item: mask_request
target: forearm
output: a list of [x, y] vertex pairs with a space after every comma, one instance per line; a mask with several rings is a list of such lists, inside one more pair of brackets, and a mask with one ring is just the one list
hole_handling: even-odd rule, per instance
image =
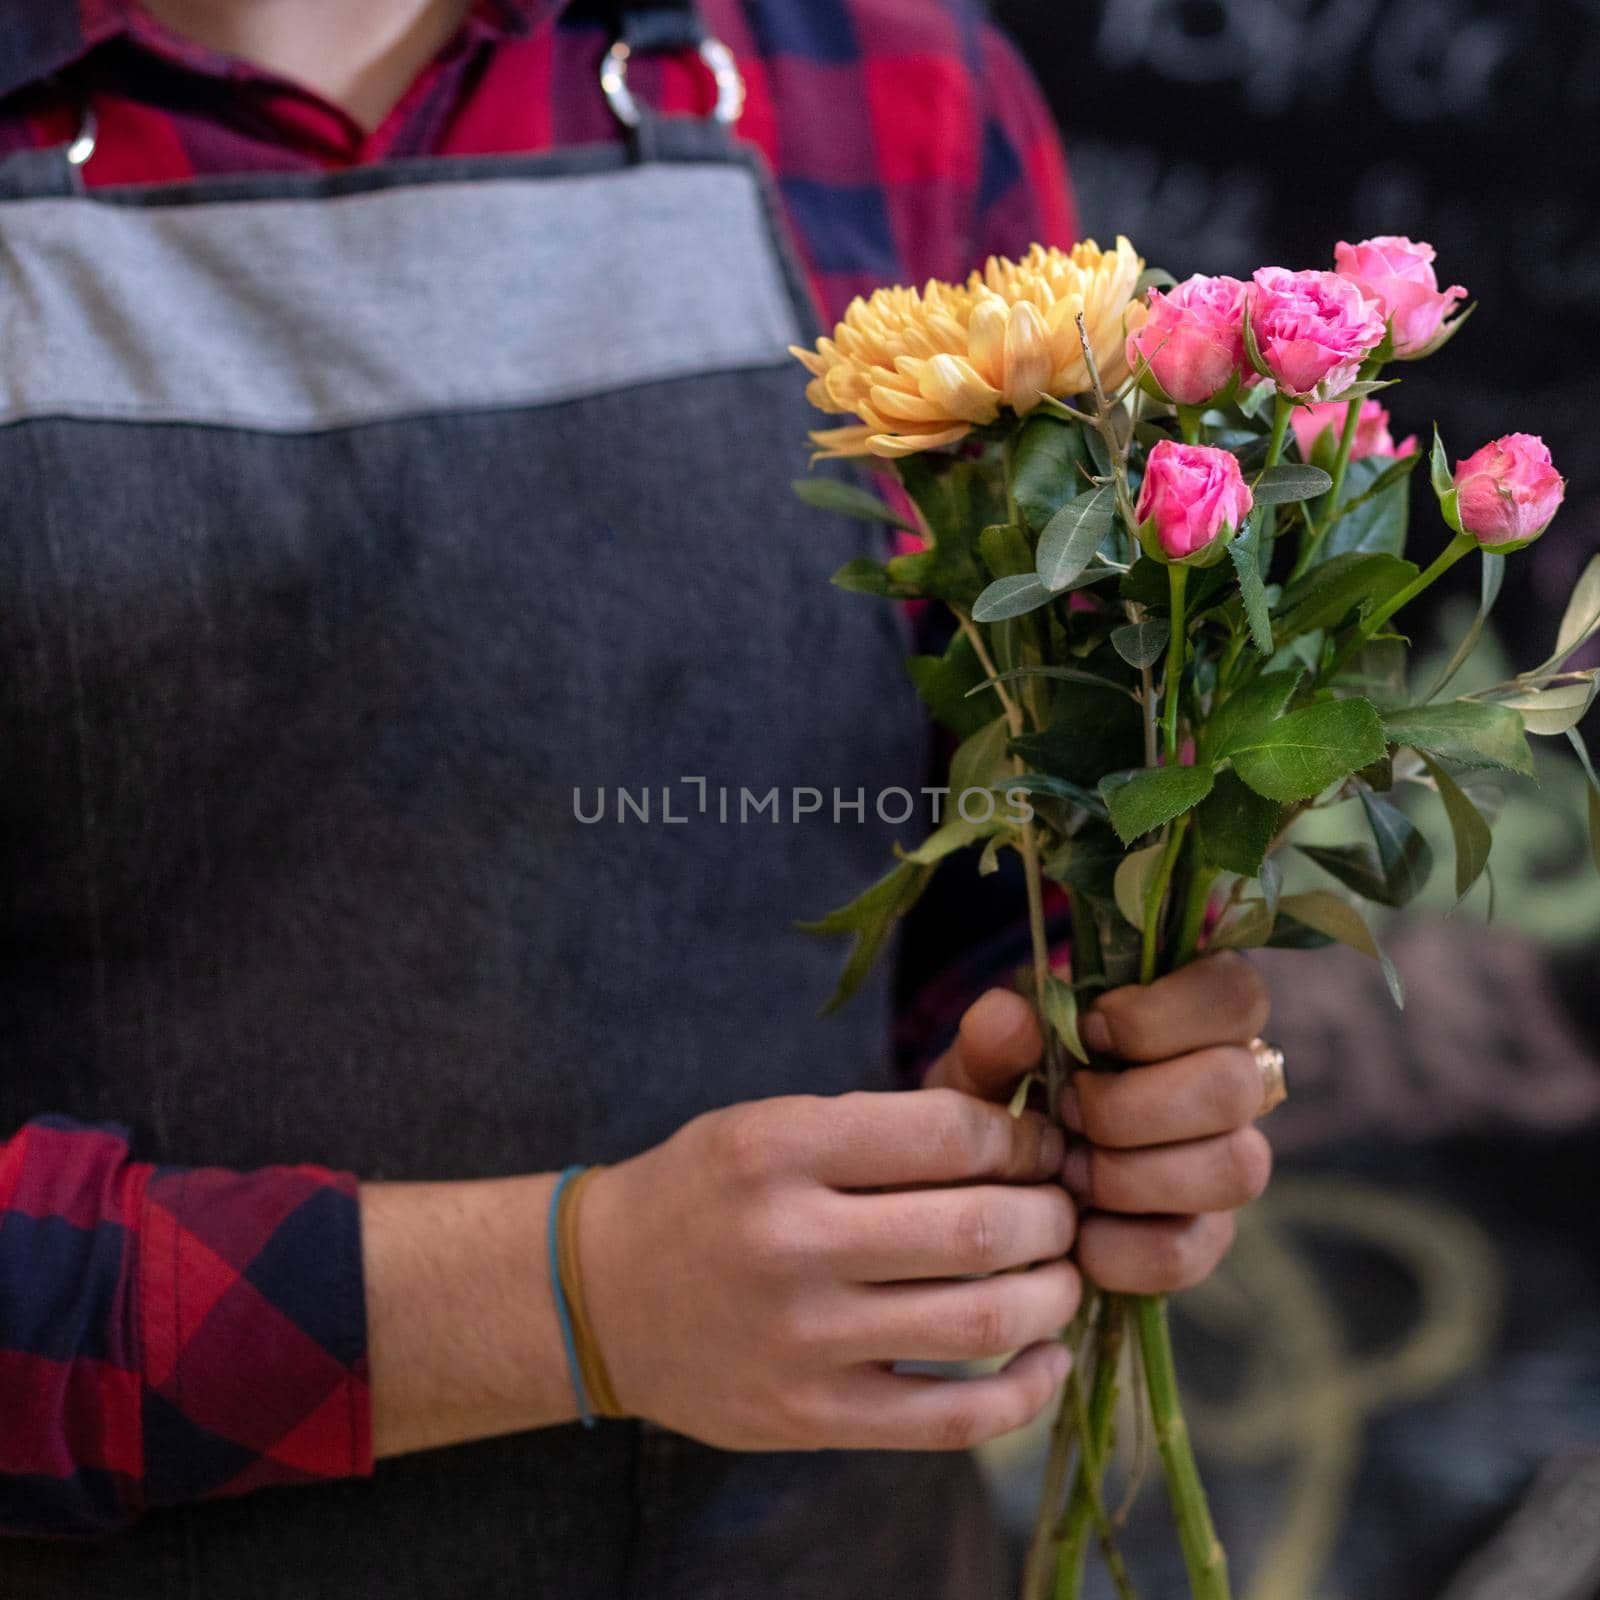
[[363, 1184], [360, 1193], [375, 1455], [384, 1457], [576, 1420], [577, 1410], [565, 1360], [545, 1250], [545, 1224], [556, 1177], [540, 1175], [468, 1182]]

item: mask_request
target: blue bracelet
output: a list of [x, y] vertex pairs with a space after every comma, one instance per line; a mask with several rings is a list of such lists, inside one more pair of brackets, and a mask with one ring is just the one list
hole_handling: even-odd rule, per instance
[[562, 1193], [568, 1183], [587, 1169], [582, 1164], [570, 1166], [560, 1174], [551, 1197], [547, 1220], [547, 1253], [551, 1284], [569, 1372], [583, 1425], [592, 1429], [597, 1421], [591, 1413], [581, 1374], [569, 1310], [561, 1279], [558, 1251], [558, 1225], [559, 1205]]

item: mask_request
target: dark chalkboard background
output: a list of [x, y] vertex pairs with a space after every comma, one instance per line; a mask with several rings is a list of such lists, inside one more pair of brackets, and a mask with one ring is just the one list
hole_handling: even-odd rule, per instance
[[[1484, 896], [1446, 919], [1447, 902], [1384, 931], [1412, 990], [1403, 1018], [1388, 1010], [1371, 964], [1343, 953], [1269, 957], [1295, 1096], [1274, 1121], [1280, 1180], [1250, 1218], [1221, 1281], [1183, 1303], [1179, 1327], [1199, 1438], [1246, 1600], [1459, 1600], [1451, 1578], [1521, 1504], [1542, 1516], [1532, 1485], [1547, 1462], [1600, 1459], [1600, 891], [1574, 816], [1583, 796], [1563, 741], [1540, 741], [1541, 789], [1511, 793], [1495, 845], [1502, 889], [1497, 924], [1486, 928]], [[1334, 241], [1394, 231], [1435, 243], [1444, 281], [1465, 283], [1482, 308], [1454, 345], [1387, 394], [1399, 437], [1439, 422], [1455, 459], [1505, 431], [1542, 432], [1570, 482], [1568, 506], [1544, 541], [1511, 559], [1495, 629], [1511, 663], [1529, 667], [1547, 654], [1566, 593], [1600, 542], [1600, 0], [996, 0], [995, 10], [1031, 60], [1062, 124], [1086, 234], [1128, 234], [1153, 265], [1247, 276], [1256, 266], [1331, 267]], [[1545, 1567], [1513, 1552], [1487, 1590], [1505, 1600], [1594, 1600], [1600, 1508], [1592, 1504], [1533, 1535]], [[1185, 1593], [1155, 1490], [1144, 1492], [1128, 1538], [1154, 1600]], [[1033, 1480], [1024, 1445], [997, 1451], [998, 1480], [1012, 1515], [1025, 1518]], [[1419, 483], [1410, 552], [1425, 559], [1446, 535]], [[1465, 563], [1430, 610], [1433, 625], [1476, 592], [1475, 563]], [[1575, 1579], [1550, 1576], [1568, 1550]]]

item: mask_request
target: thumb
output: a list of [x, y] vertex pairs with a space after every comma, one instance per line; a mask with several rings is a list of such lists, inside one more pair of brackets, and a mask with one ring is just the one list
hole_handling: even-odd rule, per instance
[[1039, 1064], [1044, 1044], [1034, 1009], [1023, 997], [1011, 990], [996, 988], [985, 993], [964, 1013], [955, 1042], [931, 1067], [924, 1086], [952, 1088], [988, 1101], [1008, 1101], [1020, 1076]]

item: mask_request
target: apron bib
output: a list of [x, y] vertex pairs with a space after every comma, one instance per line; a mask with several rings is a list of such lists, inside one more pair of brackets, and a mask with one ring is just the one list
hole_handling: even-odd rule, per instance
[[[889, 989], [882, 972], [842, 1014], [819, 1020], [841, 953], [791, 926], [852, 896], [880, 870], [895, 831], [874, 816], [877, 793], [922, 782], [922, 720], [905, 685], [895, 619], [825, 581], [873, 537], [807, 509], [789, 493], [810, 412], [785, 347], [812, 319], [757, 170], [716, 125], [645, 117], [627, 144], [522, 158], [394, 164], [327, 178], [264, 176], [85, 194], [57, 152], [0, 168], [0, 1042], [0, 1128], [50, 1110], [129, 1124], [141, 1159], [241, 1167], [308, 1160], [387, 1179], [462, 1179], [627, 1158], [706, 1109], [753, 1097], [888, 1086]], [[994, 1541], [972, 1462], [940, 1455], [726, 1455], [646, 1424], [556, 1429], [380, 1463], [374, 1479], [166, 1509], [101, 1543], [0, 1542], [4, 1600], [350, 1600], [354, 1597], [588, 1600], [871, 1600], [998, 1593]]]

